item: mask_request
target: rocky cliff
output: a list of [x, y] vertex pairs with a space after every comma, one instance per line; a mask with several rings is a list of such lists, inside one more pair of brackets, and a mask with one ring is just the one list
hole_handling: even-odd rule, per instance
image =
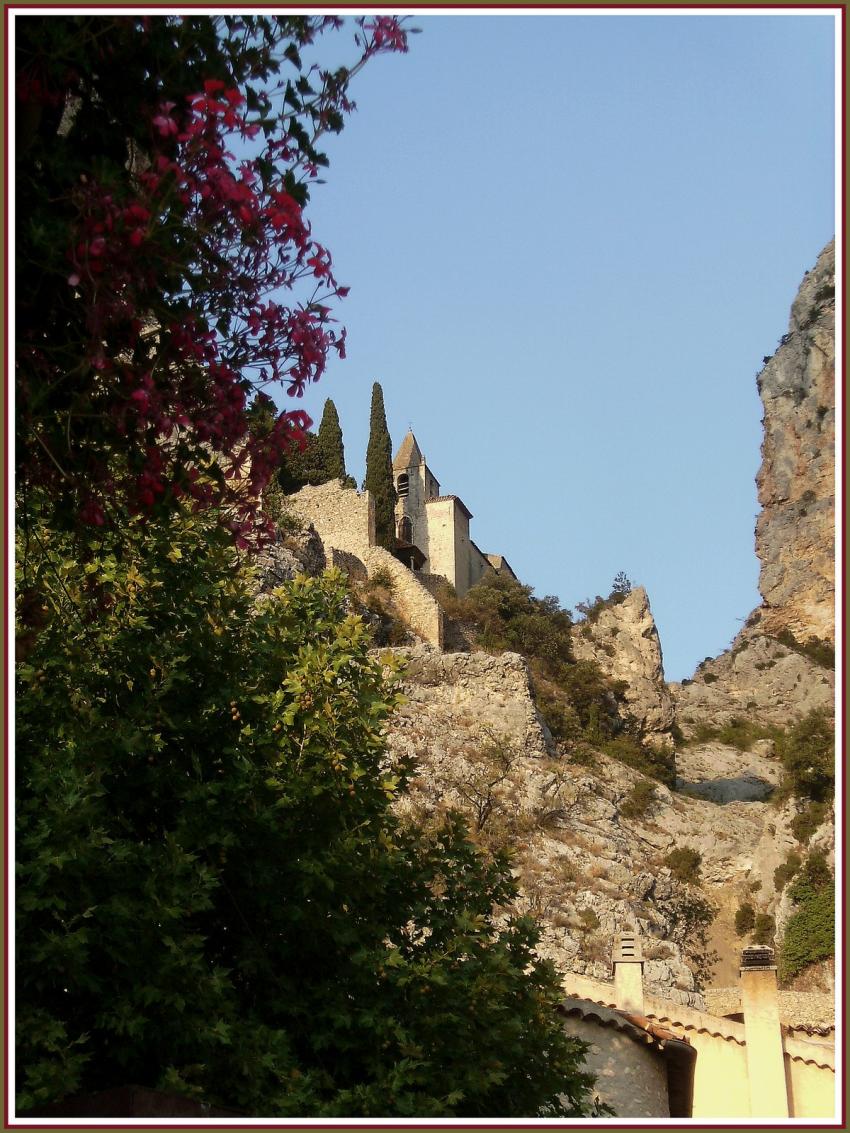
[[720, 725], [742, 715], [763, 723], [784, 726], [815, 708], [830, 708], [834, 702], [834, 674], [830, 653], [834, 638], [835, 411], [834, 404], [835, 259], [832, 241], [806, 276], [792, 305], [788, 332], [757, 378], [764, 407], [762, 461], [757, 480], [762, 509], [757, 521], [755, 547], [760, 563], [761, 606], [753, 612], [727, 652], [699, 666], [692, 680], [671, 685], [678, 723], [687, 737], [702, 724]]
[[647, 595], [644, 587], [636, 587], [618, 601], [609, 601], [593, 616], [575, 626], [572, 635], [572, 648], [576, 659], [594, 661], [608, 678], [623, 685], [626, 710], [646, 738], [659, 740], [665, 744], [671, 743], [669, 734], [674, 720], [672, 697], [664, 681], [661, 645]]
[[788, 331], [758, 377], [758, 388], [764, 406], [762, 462], [757, 478], [761, 510], [756, 527], [756, 551], [761, 563], [759, 587], [763, 600], [761, 624], [764, 632], [774, 634], [789, 630], [799, 642], [815, 638], [834, 643], [835, 335], [835, 250], [833, 241], [823, 250], [814, 268], [805, 277], [792, 307]]

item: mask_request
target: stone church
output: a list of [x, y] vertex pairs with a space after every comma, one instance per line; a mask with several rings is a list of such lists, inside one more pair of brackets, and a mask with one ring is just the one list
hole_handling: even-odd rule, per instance
[[396, 518], [397, 558], [410, 568], [423, 574], [441, 576], [451, 582], [460, 598], [486, 574], [494, 572], [515, 579], [515, 574], [503, 556], [482, 552], [470, 537], [469, 524], [472, 514], [458, 495], [441, 495], [439, 483], [428, 466], [412, 431], [407, 431], [393, 462], [393, 475], [397, 495]]

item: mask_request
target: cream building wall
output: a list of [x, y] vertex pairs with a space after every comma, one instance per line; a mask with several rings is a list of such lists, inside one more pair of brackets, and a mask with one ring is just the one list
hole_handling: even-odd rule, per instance
[[[688, 1040], [697, 1052], [694, 1082], [693, 1117], [706, 1119], [763, 1118], [775, 1117], [776, 1099], [770, 1105], [771, 1113], [753, 1112], [747, 1052], [747, 1033], [745, 1024], [710, 1014], [652, 995], [645, 995], [643, 1013], [647, 1019]], [[835, 1111], [835, 1050], [820, 1041], [805, 1041], [791, 1036], [786, 1028], [781, 1028], [784, 1080], [775, 1086], [781, 1105], [787, 1104], [787, 1114], [793, 1118], [831, 1118]], [[617, 1008], [615, 985], [568, 973], [563, 982], [565, 993]]]
[[426, 557], [421, 569], [424, 573], [443, 576], [453, 585], [460, 598], [485, 575], [499, 569], [493, 565], [498, 556], [487, 557], [470, 538], [469, 523], [472, 515], [461, 499], [455, 495], [441, 495], [439, 483], [429, 468], [412, 432], [407, 433], [392, 463], [397, 499], [395, 512], [397, 537], [404, 542], [412, 542]]

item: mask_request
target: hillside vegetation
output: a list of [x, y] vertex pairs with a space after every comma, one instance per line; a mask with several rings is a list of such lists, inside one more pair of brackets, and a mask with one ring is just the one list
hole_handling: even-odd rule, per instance
[[[639, 731], [628, 717], [623, 698], [624, 684], [608, 679], [594, 661], [576, 660], [572, 647], [573, 617], [556, 596], [535, 597], [532, 588], [504, 575], [487, 575], [460, 600], [447, 585], [437, 595], [447, 617], [464, 626], [476, 647], [494, 652], [516, 651], [528, 660], [537, 705], [552, 734], [578, 762], [592, 761], [592, 749], [602, 749], [605, 753], [670, 786], [676, 777], [673, 755], [642, 744]], [[598, 598], [583, 609], [587, 618], [593, 620], [605, 605], [620, 602], [627, 592], [617, 580], [609, 598]]]

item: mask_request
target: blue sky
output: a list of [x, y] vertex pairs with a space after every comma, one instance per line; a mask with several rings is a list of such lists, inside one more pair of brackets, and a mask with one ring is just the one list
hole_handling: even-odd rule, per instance
[[329, 146], [328, 184], [315, 188], [309, 212], [316, 237], [332, 249], [338, 278], [352, 287], [339, 315], [348, 328], [348, 359], [332, 365], [302, 403], [318, 422], [326, 396], [333, 398], [342, 420], [349, 471], [362, 480], [372, 381], [381, 381], [395, 447], [410, 423], [444, 492], [459, 494], [473, 513], [472, 536], [484, 551], [502, 553], [538, 595], [557, 594], [565, 607], [608, 590], [618, 570], [646, 587], [659, 629], [668, 680], [689, 676], [699, 661], [724, 649], [759, 600], [753, 534], [762, 414], [754, 377], [783, 334], [796, 287], [834, 231], [833, 21], [826, 15], [575, 16], [545, 15], [420, 16], [408, 55], [375, 59], [356, 81], [357, 112]]

